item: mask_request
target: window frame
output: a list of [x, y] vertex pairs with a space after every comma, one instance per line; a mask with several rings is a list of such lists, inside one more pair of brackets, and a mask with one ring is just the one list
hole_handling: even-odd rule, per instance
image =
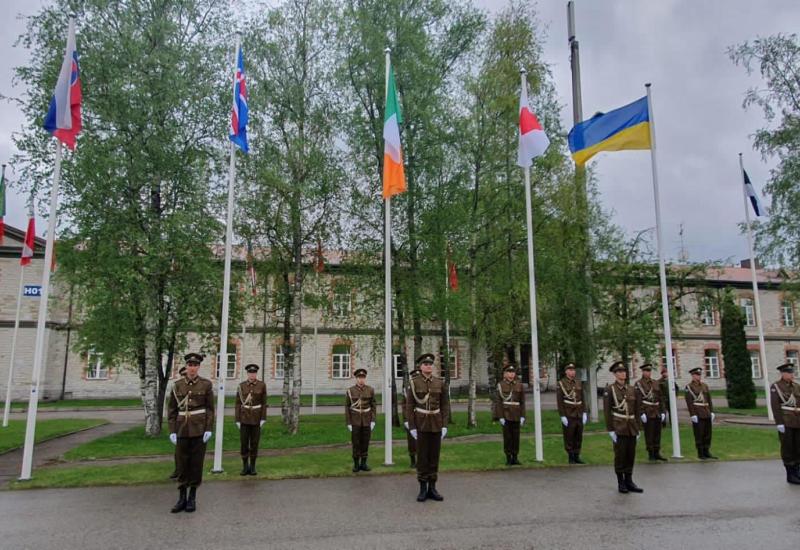
[[[331, 379], [336, 380], [342, 380], [351, 379], [353, 370], [352, 351], [352, 344], [346, 343], [338, 343], [331, 346]], [[347, 353], [337, 353], [335, 348], [343, 348], [347, 347]], [[345, 368], [344, 363], [346, 363], [346, 372]], [[337, 374], [337, 366], [339, 371]]]
[[781, 314], [783, 326], [786, 327], [792, 328], [796, 326], [794, 307], [794, 303], [792, 300], [784, 299], [781, 302]]
[[751, 365], [751, 377], [754, 379], [762, 379], [763, 375], [763, 371], [760, 360], [760, 350], [756, 349], [749, 349], [748, 351], [750, 355]]
[[[706, 348], [704, 351], [704, 374], [706, 378], [713, 379], [720, 379], [722, 370], [721, 368], [720, 353], [718, 349], [712, 348]], [[716, 375], [714, 375], [710, 359], [715, 359]], [[709, 353], [713, 353], [713, 355], [709, 355]]]
[[[757, 321], [755, 313], [754, 298], [744, 297], [739, 299], [739, 305], [742, 311], [746, 327], [753, 327], [757, 326]], [[744, 303], [749, 301], [749, 304]]]
[[[237, 379], [237, 369], [238, 351], [234, 347], [234, 351], [226, 354], [228, 357], [226, 364], [225, 375], [226, 373], [225, 380]], [[220, 352], [218, 351], [215, 356], [215, 374], [217, 379], [219, 379], [221, 367], [220, 362]], [[233, 360], [232, 367], [232, 371], [229, 370], [231, 366], [231, 356]]]
[[[86, 380], [109, 380], [110, 368], [103, 366], [103, 359], [104, 355], [102, 352], [98, 352], [92, 348], [87, 351], [86, 359], [87, 363], [86, 370]], [[96, 358], [94, 362], [92, 358]], [[104, 376], [100, 374], [104, 372]]]

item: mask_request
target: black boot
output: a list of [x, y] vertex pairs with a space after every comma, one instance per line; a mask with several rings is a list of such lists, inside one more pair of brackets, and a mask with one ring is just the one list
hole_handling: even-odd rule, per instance
[[427, 499], [428, 495], [428, 484], [424, 481], [419, 481], [420, 490], [416, 500], [419, 502], [423, 502]]
[[258, 475], [257, 474], [256, 468], [255, 466], [256, 462], [256, 458], [255, 457], [250, 459], [250, 462], [248, 474], [252, 476]]
[[362, 457], [360, 461], [360, 465], [359, 467], [361, 471], [371, 471], [371, 468], [368, 466], [367, 461], [367, 457]]
[[660, 456], [660, 450], [655, 450], [653, 454], [656, 461], [659, 461], [668, 462], [668, 459], [664, 458], [661, 454]]
[[621, 473], [617, 473], [618, 486], [618, 490], [619, 492], [624, 494], [629, 493], [628, 487], [627, 486], [625, 482], [624, 475]]
[[169, 479], [174, 480], [178, 478], [178, 473], [177, 468], [176, 468], [169, 477]]
[[648, 460], [651, 462], [655, 462], [656, 460], [655, 455], [653, 451], [648, 451]]
[[512, 455], [511, 456], [511, 464], [514, 465], [521, 465], [521, 464], [518, 459], [518, 455], [514, 454]]
[[791, 484], [796, 484], [800, 485], [800, 466], [796, 465], [794, 466], [787, 466], [787, 482]]
[[714, 459], [714, 460], [718, 459], [718, 457], [711, 454], [709, 448], [705, 448], [705, 458], [708, 459]]
[[414, 454], [409, 454], [410, 460], [410, 468], [415, 468], [416, 466], [416, 455]]
[[242, 458], [242, 469], [239, 475], [242, 476], [248, 475], [250, 470], [249, 467], [247, 458]]
[[512, 464], [511, 456], [510, 454], [506, 454], [506, 466], [511, 466]]
[[432, 481], [428, 483], [427, 497], [435, 501], [443, 501], [444, 497], [438, 493], [435, 486], [437, 482]]
[[634, 483], [632, 478], [632, 474], [625, 474], [624, 477], [626, 487], [629, 492], [638, 493], [643, 493], [643, 489], [639, 487]]
[[698, 457], [701, 460], [706, 460], [707, 457], [706, 456], [705, 450], [703, 448], [699, 448], [697, 449]]
[[352, 472], [356, 473], [360, 471], [360, 467], [359, 458], [354, 456], [353, 461], [353, 465]]
[[576, 464], [575, 458], [575, 454], [570, 452], [569, 454], [568, 452], [568, 463], [571, 464]]
[[574, 457], [575, 464], [586, 464], [580, 457], [579, 453], [573, 453]]
[[171, 508], [171, 513], [178, 513], [185, 510], [187, 506], [187, 492], [186, 488], [180, 488], [179, 491], [179, 498], [176, 504]]
[[189, 493], [187, 501], [185, 511], [188, 513], [193, 513], [196, 509], [196, 492], [197, 488], [192, 486], [189, 490]]

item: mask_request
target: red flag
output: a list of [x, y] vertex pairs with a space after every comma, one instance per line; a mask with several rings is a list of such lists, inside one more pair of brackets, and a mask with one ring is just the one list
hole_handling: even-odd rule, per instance
[[35, 219], [32, 215], [29, 220], [23, 244], [20, 262], [20, 266], [26, 266], [30, 264], [33, 257], [35, 241]]
[[454, 291], [458, 291], [458, 278], [456, 266], [455, 262], [449, 261], [449, 280], [450, 288]]
[[530, 167], [533, 159], [544, 154], [549, 145], [549, 140], [537, 118], [530, 108], [527, 93], [527, 83], [523, 76], [523, 81], [520, 98], [519, 119], [519, 138], [518, 159], [517, 164], [522, 167]]
[[316, 255], [314, 268], [315, 272], [319, 274], [323, 272], [325, 267], [322, 248], [321, 241], [318, 239]]

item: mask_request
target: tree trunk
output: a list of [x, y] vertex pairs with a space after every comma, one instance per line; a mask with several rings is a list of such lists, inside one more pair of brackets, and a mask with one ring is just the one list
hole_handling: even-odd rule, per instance
[[293, 304], [290, 289], [290, 284], [288, 274], [284, 273], [283, 277], [284, 281], [284, 294], [283, 325], [282, 338], [283, 340], [281, 348], [283, 354], [284, 366], [281, 401], [281, 407], [282, 421], [284, 425], [288, 426], [290, 422], [290, 398], [293, 363], [291, 321], [292, 310]]
[[157, 360], [160, 356], [156, 342], [156, 322], [151, 322], [152, 316], [148, 321], [148, 330], [145, 336], [143, 359], [143, 363], [140, 368], [140, 391], [145, 417], [145, 433], [149, 436], [158, 436], [161, 432], [161, 413], [158, 407], [158, 381], [160, 365]]

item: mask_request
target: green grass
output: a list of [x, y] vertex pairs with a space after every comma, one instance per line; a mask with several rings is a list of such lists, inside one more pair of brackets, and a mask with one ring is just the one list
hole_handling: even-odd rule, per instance
[[[43, 468], [36, 471], [32, 480], [24, 482], [12, 482], [11, 489], [54, 487], [74, 487], [168, 483], [167, 478], [173, 467], [171, 459], [165, 461], [127, 464], [123, 467], [99, 465]], [[273, 457], [262, 457], [259, 462], [259, 479], [269, 479], [336, 477], [352, 475], [350, 453], [346, 448], [320, 452], [299, 452]], [[779, 456], [777, 437], [769, 431], [743, 427], [714, 427], [712, 451], [723, 460], [773, 459]], [[446, 441], [443, 447], [440, 468], [442, 472], [505, 470], [501, 441], [469, 442]], [[520, 457], [524, 468], [554, 467], [567, 464], [561, 437], [552, 433], [543, 438], [545, 462], [534, 463], [532, 439], [529, 435], [524, 436]], [[586, 434], [582, 456], [590, 465], [610, 465], [613, 461], [612, 448], [607, 434]], [[371, 465], [373, 470], [370, 475], [409, 473], [405, 445], [394, 445], [395, 465], [388, 467], [381, 464], [382, 452], [380, 448], [373, 448]], [[205, 480], [239, 480], [240, 460], [232, 457], [222, 460], [225, 473], [205, 476]], [[696, 461], [691, 429], [685, 426], [681, 431], [681, 440], [686, 463]], [[671, 437], [668, 429], [664, 434], [662, 454], [671, 456]], [[637, 450], [639, 463], [647, 459], [644, 445], [640, 440]], [[206, 468], [210, 468], [210, 457], [206, 458]]]
[[[762, 382], [756, 381], [756, 398], [765, 398], [765, 392], [762, 385], [761, 387]], [[710, 392], [713, 397], [727, 397], [727, 393], [725, 389], [715, 389]], [[681, 390], [680, 394], [682, 397], [683, 393]]]
[[[302, 416], [299, 433], [293, 436], [288, 434], [278, 417], [269, 417], [262, 433], [260, 448], [267, 449], [279, 449], [338, 444], [345, 444], [349, 442], [349, 435], [344, 420], [344, 415], [328, 415]], [[154, 438], [146, 436], [142, 426], [92, 441], [68, 451], [64, 458], [72, 461], [134, 456], [170, 455], [175, 449], [167, 439], [167, 429], [165, 424], [163, 436]], [[487, 411], [477, 411], [478, 429], [466, 429], [466, 412], [454, 412], [454, 423], [449, 426], [449, 437], [456, 437], [474, 434], [500, 434], [502, 429], [499, 424], [491, 422], [491, 413]], [[239, 433], [231, 417], [226, 417], [224, 432], [223, 450], [234, 451], [239, 449]], [[544, 433], [561, 434], [561, 426], [557, 413], [553, 411], [544, 411], [542, 419]], [[380, 414], [372, 439], [384, 440], [383, 418]], [[406, 437], [403, 427], [397, 427], [393, 429], [392, 439], [402, 439]], [[589, 423], [588, 430], [602, 429], [602, 425]]]
[[[107, 423], [103, 420], [87, 419], [47, 419], [36, 421], [35, 442], [39, 443], [66, 434]], [[0, 454], [19, 447], [24, 444], [26, 420], [10, 420], [8, 428], [0, 428]]]
[[[129, 407], [140, 408], [142, 404], [140, 398], [113, 398], [109, 399], [72, 399], [48, 401], [40, 401], [39, 408], [94, 408], [98, 407], [109, 408]], [[344, 395], [317, 395], [317, 406], [344, 406]], [[281, 401], [281, 395], [269, 395], [268, 400], [269, 407], [280, 407]], [[301, 406], [312, 406], [312, 395], [301, 395]], [[11, 410], [21, 410], [27, 408], [27, 402], [13, 402]], [[226, 407], [233, 407], [235, 403], [235, 397], [226, 397]], [[376, 396], [376, 400], [380, 405], [380, 396]]]
[[727, 407], [715, 407], [715, 412], [719, 413], [723, 413], [737, 415], [741, 415], [758, 416], [767, 417], [767, 410], [766, 406], [759, 406], [754, 408], [738, 409]]

